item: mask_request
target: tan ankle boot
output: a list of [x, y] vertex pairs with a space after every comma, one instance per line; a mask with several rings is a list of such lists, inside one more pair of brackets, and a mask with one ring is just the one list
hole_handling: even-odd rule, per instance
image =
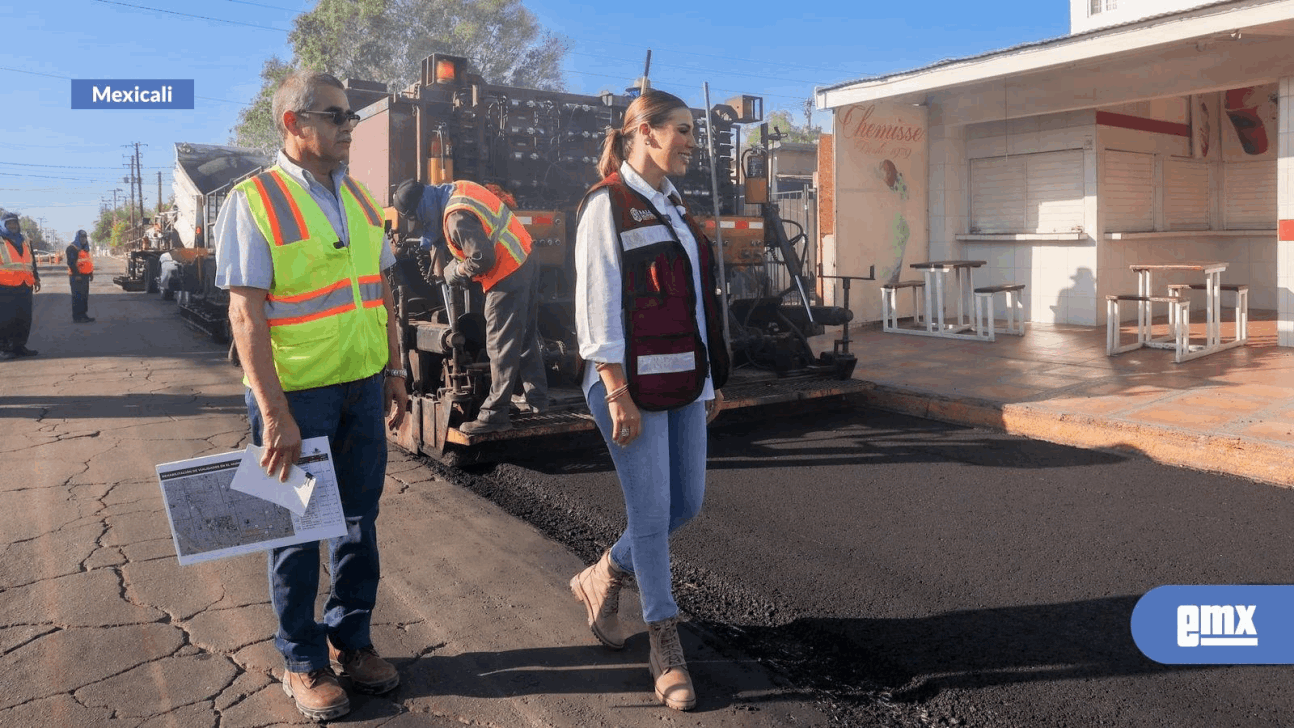
[[628, 574], [615, 566], [607, 549], [598, 561], [572, 578], [570, 587], [577, 600], [585, 604], [589, 626], [594, 636], [607, 647], [618, 650], [623, 648], [625, 639], [618, 614], [619, 598], [623, 577]]
[[347, 714], [350, 709], [348, 698], [331, 669], [325, 668], [305, 673], [285, 671], [282, 682], [283, 691], [295, 700], [296, 706], [302, 714], [315, 721], [331, 720]]
[[686, 663], [677, 629], [677, 617], [648, 624], [650, 647], [649, 665], [655, 684], [655, 695], [666, 707], [682, 711], [693, 709], [696, 703], [696, 695]]

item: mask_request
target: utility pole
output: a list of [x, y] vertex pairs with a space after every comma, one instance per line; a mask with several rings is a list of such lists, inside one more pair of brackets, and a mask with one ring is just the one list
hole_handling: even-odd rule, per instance
[[162, 172], [159, 170], [157, 174], [158, 180], [158, 193], [157, 210], [159, 213], [164, 202], [163, 198], [162, 187]]
[[122, 181], [129, 183], [130, 199], [130, 219], [132, 228], [136, 227], [135, 208], [137, 198], [141, 217], [143, 216], [142, 168], [140, 166], [139, 149], [141, 142], [134, 142], [123, 146], [128, 147], [134, 146], [134, 154], [129, 157], [130, 171], [130, 176]]
[[128, 184], [128, 190], [129, 194], [128, 201], [128, 211], [131, 229], [135, 226], [134, 217], [134, 179], [133, 158], [127, 156], [127, 162], [129, 165], [129, 172], [128, 176], [122, 178], [122, 182]]
[[135, 176], [137, 181], [141, 220], [145, 215], [145, 207], [143, 189], [142, 166], [142, 162], [139, 148], [142, 143], [134, 142], [135, 150], [134, 160], [135, 168]]

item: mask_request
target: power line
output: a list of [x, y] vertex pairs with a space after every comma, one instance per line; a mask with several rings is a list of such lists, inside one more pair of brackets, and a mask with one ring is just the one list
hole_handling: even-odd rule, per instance
[[[812, 85], [820, 82], [795, 79], [787, 79], [755, 74], [730, 71], [723, 71], [664, 63], [658, 63], [654, 65], [704, 73], [708, 72], [731, 76], [741, 76], [790, 83], [803, 83]], [[570, 54], [599, 58], [622, 60], [626, 62], [637, 62], [614, 56], [593, 54], [574, 51], [569, 51]]]
[[121, 6], [154, 12], [174, 15], [185, 17], [260, 29], [271, 30], [281, 32], [290, 32], [289, 29], [268, 26], [264, 26], [235, 21], [196, 15], [174, 11], [137, 5], [109, 0], [93, 0], [97, 2]]
[[50, 74], [30, 71], [26, 70], [7, 67], [0, 67], [0, 70], [10, 71], [19, 73], [63, 79], [68, 79], [69, 77]]
[[[747, 63], [766, 64], [836, 73], [841, 73], [841, 69], [834, 69], [790, 63], [780, 60], [773, 62], [722, 55], [700, 53], [678, 49], [668, 48], [663, 48], [657, 45], [649, 46], [638, 45], [616, 42], [615, 46], [669, 51], [675, 53]], [[605, 43], [605, 40], [593, 40], [577, 38], [572, 38], [578, 41], [592, 44]]]
[[[52, 74], [42, 73], [8, 67], [0, 67], [0, 70], [3, 70], [33, 75], [43, 76], [67, 80], [74, 80], [72, 77]], [[244, 106], [251, 106], [252, 104], [246, 102], [215, 98], [195, 95], [194, 99], [199, 99]], [[94, 0], [98, 2], [107, 2], [110, 0]], [[117, 5], [122, 3], [113, 3]]]
[[[67, 169], [120, 169], [116, 166], [79, 166], [59, 165], [7, 162], [0, 162], [0, 164], [7, 165], [30, 167], [43, 167]], [[159, 166], [155, 167], [151, 166], [145, 169], [163, 170], [173, 168], [170, 166]]]
[[[570, 70], [571, 71], [564, 70], [563, 73], [570, 73], [578, 75], [608, 78], [618, 80], [623, 83], [629, 83], [632, 79], [622, 76]], [[756, 96], [793, 99], [802, 101], [810, 95], [802, 96], [794, 96], [779, 94], [760, 93]], [[751, 94], [751, 89], [738, 90], [730, 89], [712, 88], [712, 90], [726, 93], [741, 94]], [[684, 84], [678, 81], [668, 81], [668, 79], [664, 82], [676, 86], [683, 86]], [[653, 77], [653, 84], [656, 85], [661, 81], [660, 77]]]

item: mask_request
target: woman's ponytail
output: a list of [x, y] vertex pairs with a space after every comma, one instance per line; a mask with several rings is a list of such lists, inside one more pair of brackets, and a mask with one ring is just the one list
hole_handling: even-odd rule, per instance
[[625, 111], [623, 126], [619, 130], [608, 128], [597, 167], [598, 173], [604, 178], [618, 171], [621, 165], [627, 158], [630, 145], [640, 125], [645, 122], [654, 128], [666, 124], [670, 114], [677, 108], [687, 108], [686, 103], [674, 95], [659, 90], [648, 90], [632, 101]]

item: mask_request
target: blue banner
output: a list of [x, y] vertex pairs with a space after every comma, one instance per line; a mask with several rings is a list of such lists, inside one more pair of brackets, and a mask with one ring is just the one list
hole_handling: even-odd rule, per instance
[[1175, 585], [1154, 588], [1139, 600], [1132, 613], [1131, 630], [1136, 646], [1150, 659], [1163, 664], [1294, 664], [1294, 599], [1294, 585], [1221, 585], [1191, 586]]
[[71, 109], [114, 109], [127, 110], [150, 109], [194, 109], [194, 79], [72, 79], [71, 84]]

